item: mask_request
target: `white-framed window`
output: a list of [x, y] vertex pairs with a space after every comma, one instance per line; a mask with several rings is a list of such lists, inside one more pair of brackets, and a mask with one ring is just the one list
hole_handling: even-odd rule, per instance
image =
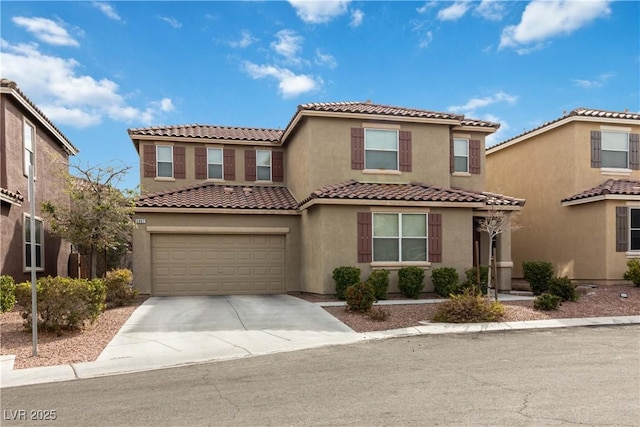
[[34, 172], [34, 178], [35, 176], [35, 128], [32, 124], [25, 120], [24, 119], [23, 126], [23, 143], [24, 151], [23, 155], [24, 159], [24, 175], [27, 176], [29, 175], [29, 168], [32, 164]]
[[365, 169], [394, 170], [399, 170], [398, 160], [399, 134], [397, 130], [373, 129], [365, 128]]
[[629, 208], [629, 251], [640, 251], [640, 208]]
[[374, 213], [372, 217], [373, 237], [373, 262], [380, 262], [389, 261], [396, 262], [427, 261], [427, 214], [401, 213]]
[[464, 138], [454, 138], [453, 144], [454, 146], [454, 172], [469, 172], [469, 140]]
[[223, 179], [223, 150], [219, 148], [208, 148], [207, 151], [207, 174], [208, 179]]
[[30, 215], [24, 213], [23, 220], [23, 261], [24, 259], [23, 267], [25, 271], [30, 270], [32, 264], [31, 255], [31, 245], [34, 244], [36, 250], [35, 263], [36, 271], [43, 271], [44, 267], [44, 224], [42, 219], [36, 217], [34, 222], [35, 224], [35, 241], [31, 242], [31, 226]]
[[272, 160], [271, 151], [265, 150], [256, 150], [256, 181], [272, 181]]
[[157, 171], [156, 175], [158, 177], [173, 178], [173, 146], [166, 146], [158, 145], [156, 147]]
[[629, 166], [629, 135], [627, 132], [605, 131], [601, 131], [601, 167], [606, 168], [614, 168], [627, 169]]

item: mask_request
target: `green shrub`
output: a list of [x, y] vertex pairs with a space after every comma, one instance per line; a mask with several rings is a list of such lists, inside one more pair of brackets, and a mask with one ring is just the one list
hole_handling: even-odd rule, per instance
[[636, 286], [640, 287], [640, 260], [636, 259], [632, 259], [627, 262], [628, 269], [623, 276], [624, 280], [628, 280], [632, 282]]
[[389, 318], [390, 314], [390, 312], [389, 311], [379, 307], [380, 308], [371, 309], [368, 314], [368, 315], [371, 320], [378, 321], [385, 321]]
[[118, 307], [131, 303], [138, 295], [138, 291], [133, 288], [133, 275], [130, 269], [117, 269], [106, 272], [106, 277], [104, 281], [106, 286], [106, 304], [107, 308]]
[[15, 284], [13, 278], [10, 276], [4, 275], [0, 277], [0, 313], [8, 312], [13, 310], [16, 301], [15, 294]]
[[567, 276], [562, 277], [555, 277], [550, 280], [548, 289], [548, 293], [555, 295], [559, 297], [564, 301], [577, 301], [579, 297], [576, 287]]
[[449, 267], [443, 267], [441, 268], [437, 268], [433, 270], [431, 276], [435, 291], [440, 296], [447, 298], [452, 294], [458, 293], [459, 289], [459, 283], [458, 285], [459, 276], [455, 268]]
[[398, 285], [399, 289], [403, 295], [409, 298], [418, 298], [420, 293], [424, 287], [425, 274], [423, 269], [415, 266], [403, 267], [398, 272]]
[[467, 323], [490, 322], [501, 320], [504, 315], [504, 307], [502, 303], [494, 301], [490, 301], [481, 295], [471, 292], [468, 290], [458, 295], [451, 295], [450, 299], [442, 303], [438, 304], [436, 311], [432, 318], [435, 322], [458, 323]]
[[475, 267], [465, 270], [466, 279], [459, 287], [459, 292], [461, 293], [468, 289], [475, 289], [475, 293], [487, 294], [487, 289], [488, 275], [489, 267], [481, 264], [480, 269], [480, 281], [478, 284], [477, 275], [477, 268]]
[[545, 293], [537, 297], [536, 297], [533, 304], [535, 309], [540, 310], [548, 311], [557, 309], [559, 305], [561, 305], [562, 298], [556, 295], [548, 294], [550, 293]]
[[369, 284], [361, 282], [347, 287], [345, 294], [346, 301], [348, 309], [354, 311], [366, 311], [370, 310], [374, 302], [376, 301], [374, 288]]
[[[90, 280], [48, 276], [38, 279], [36, 286], [37, 294], [37, 305], [38, 323], [40, 328], [58, 333], [63, 330], [76, 330], [82, 328], [87, 320], [92, 324], [104, 309], [106, 296], [106, 287], [102, 279], [96, 279]], [[24, 327], [30, 329], [32, 320], [31, 307], [31, 283], [25, 282], [16, 286], [16, 294], [17, 302], [22, 308], [21, 315], [24, 320]]]
[[382, 269], [384, 270], [373, 270], [366, 282], [372, 286], [374, 290], [376, 299], [379, 300], [386, 300], [388, 291], [390, 271]]
[[345, 292], [348, 287], [354, 284], [360, 283], [360, 278], [361, 272], [359, 268], [350, 266], [342, 266], [334, 269], [332, 276], [335, 282], [336, 296], [338, 299], [343, 300], [345, 299]]
[[523, 262], [522, 266], [524, 279], [528, 282], [534, 295], [540, 295], [547, 291], [549, 282], [554, 275], [553, 266], [550, 262], [540, 261], [530, 261], [528, 262]]

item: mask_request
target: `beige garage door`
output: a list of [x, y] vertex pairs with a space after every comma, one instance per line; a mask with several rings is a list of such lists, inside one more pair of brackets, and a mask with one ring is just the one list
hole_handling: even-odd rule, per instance
[[271, 294], [285, 293], [285, 237], [281, 235], [206, 235], [154, 234], [151, 238], [152, 270], [153, 275], [152, 294], [156, 296], [185, 295]]

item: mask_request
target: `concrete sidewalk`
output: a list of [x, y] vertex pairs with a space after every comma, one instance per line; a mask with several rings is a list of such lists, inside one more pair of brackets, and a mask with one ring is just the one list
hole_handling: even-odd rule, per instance
[[[207, 325], [197, 330], [184, 330], [184, 324], [179, 321], [169, 321], [159, 340], [149, 329], [157, 319], [148, 317], [150, 308], [143, 305], [138, 309], [96, 361], [57, 366], [13, 370], [13, 356], [0, 356], [0, 387], [5, 388], [25, 385], [90, 378], [168, 368], [200, 363], [226, 360], [334, 345], [350, 344], [370, 340], [419, 335], [458, 333], [470, 333], [513, 330], [640, 324], [640, 316], [628, 316], [610, 317], [468, 324], [450, 324], [422, 322], [420, 326], [392, 330], [361, 333], [356, 333], [337, 320], [337, 324], [314, 325], [312, 319], [299, 328], [278, 328], [277, 322], [265, 325], [251, 325], [248, 319], [239, 334], [236, 326]], [[305, 317], [316, 309], [324, 312], [320, 304], [305, 303], [310, 305], [305, 312]], [[418, 303], [414, 300], [383, 301], [383, 304], [397, 304]], [[234, 300], [236, 309], [242, 311], [242, 307], [252, 302]], [[506, 296], [510, 299], [524, 297]], [[226, 313], [230, 318], [234, 317], [232, 313]], [[162, 309], [157, 314], [162, 315]]]

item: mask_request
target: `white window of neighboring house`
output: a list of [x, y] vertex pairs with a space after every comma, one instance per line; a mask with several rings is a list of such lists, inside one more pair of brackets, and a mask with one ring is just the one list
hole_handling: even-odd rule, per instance
[[[44, 227], [43, 222], [40, 218], [35, 218], [35, 240], [34, 244], [36, 249], [35, 266], [37, 271], [42, 271], [44, 268]], [[31, 268], [31, 223], [29, 215], [25, 214], [23, 218], [23, 245], [24, 251], [23, 258], [24, 262], [23, 266], [25, 271]]]
[[395, 170], [399, 170], [398, 161], [398, 130], [369, 129], [365, 129], [365, 169]]
[[373, 213], [373, 262], [388, 261], [404, 262], [411, 261], [427, 261], [427, 214], [380, 213]]
[[157, 177], [164, 177], [173, 178], [173, 146], [156, 146], [157, 154]]
[[28, 176], [29, 172], [29, 168], [32, 164], [35, 176], [35, 127], [25, 120], [23, 127], [23, 135], [24, 157], [24, 175]]
[[223, 179], [223, 153], [222, 149], [214, 148], [208, 148], [207, 151], [208, 175], [208, 179]]
[[454, 172], [469, 172], [469, 140], [461, 138], [454, 138]]
[[256, 181], [272, 181], [271, 155], [271, 151], [263, 150], [256, 150]]
[[630, 221], [629, 234], [630, 232], [629, 241], [629, 250], [634, 251], [640, 251], [640, 209], [633, 209], [633, 208], [629, 210]]
[[606, 131], [602, 131], [601, 136], [601, 166], [611, 168], [620, 168], [625, 169], [629, 167], [629, 134], [625, 132]]

